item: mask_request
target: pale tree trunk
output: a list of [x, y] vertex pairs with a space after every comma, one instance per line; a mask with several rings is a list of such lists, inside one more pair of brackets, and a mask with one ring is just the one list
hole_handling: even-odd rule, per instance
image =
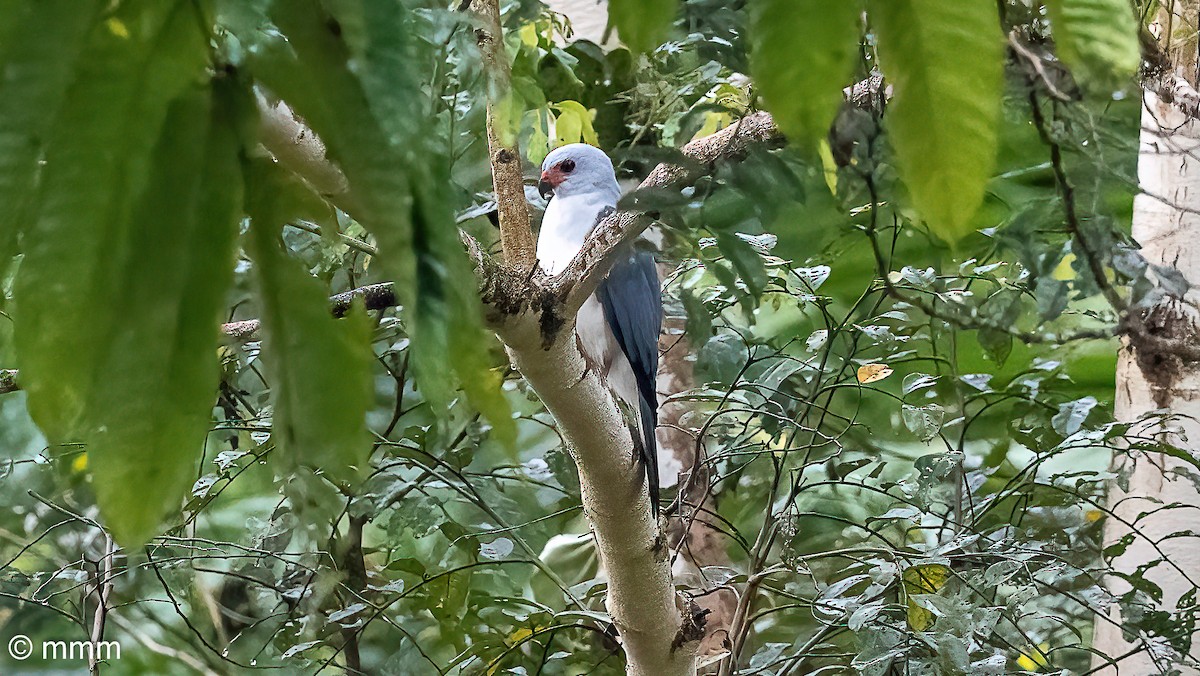
[[[707, 613], [703, 627], [705, 632], [697, 653], [702, 662], [723, 652], [737, 601], [736, 594], [727, 587], [709, 589], [702, 569], [709, 566], [729, 566], [726, 537], [710, 523], [711, 519], [704, 512], [715, 511], [716, 506], [707, 487], [709, 476], [695, 436], [698, 430], [686, 428], [685, 419], [692, 406], [685, 402], [672, 402], [660, 406], [657, 436], [661, 482], [664, 489], [678, 483], [679, 489], [692, 504], [684, 504], [667, 523], [668, 544], [671, 551], [672, 572], [675, 579], [697, 589], [696, 605]], [[689, 390], [694, 386], [693, 373], [694, 357], [692, 347], [683, 333], [684, 317], [665, 316], [660, 348], [661, 355], [656, 389], [661, 399]], [[569, 41], [588, 40], [608, 50], [620, 45], [615, 33], [607, 31], [607, 0], [545, 0], [548, 8], [565, 16], [574, 30]], [[659, 263], [659, 279], [668, 279], [675, 269], [670, 264]], [[655, 232], [655, 242], [663, 238]]]
[[[1181, 106], [1195, 86], [1196, 48], [1194, 37], [1197, 16], [1195, 0], [1175, 3], [1175, 17], [1164, 11], [1152, 29], [1172, 63], [1173, 72], [1147, 84], [1144, 99], [1138, 168], [1140, 190], [1134, 202], [1132, 233], [1149, 263], [1175, 267], [1194, 285], [1200, 284], [1200, 141], [1200, 125]], [[1165, 559], [1143, 575], [1163, 590], [1162, 607], [1173, 611], [1181, 596], [1195, 589], [1200, 577], [1200, 537], [1167, 537], [1186, 530], [1200, 531], [1200, 493], [1183, 472], [1196, 470], [1180, 460], [1156, 454], [1121, 452], [1114, 460], [1114, 469], [1129, 474], [1128, 491], [1113, 485], [1107, 502], [1114, 514], [1106, 520], [1104, 538], [1107, 547], [1135, 531], [1133, 543], [1113, 563], [1114, 570], [1135, 576], [1140, 565]], [[1161, 438], [1195, 452], [1200, 446], [1200, 363], [1156, 349], [1138, 338], [1140, 331], [1123, 341], [1116, 377], [1115, 414], [1118, 420], [1133, 422], [1154, 411], [1165, 409], [1179, 417], [1169, 424], [1182, 434], [1153, 429]], [[1107, 618], [1097, 617], [1093, 646], [1108, 659], [1098, 656], [1092, 662], [1097, 674], [1138, 676], [1163, 673], [1174, 667], [1186, 675], [1200, 674], [1194, 659], [1178, 665], [1160, 640], [1138, 637], [1131, 643], [1124, 639], [1119, 609], [1114, 606]], [[1143, 330], [1151, 335], [1193, 344], [1200, 343], [1200, 293], [1194, 288], [1183, 297], [1159, 304], [1145, 315]], [[1124, 581], [1110, 577], [1111, 588], [1119, 594], [1130, 588]], [[1181, 508], [1159, 509], [1170, 503], [1180, 503]], [[1170, 104], [1161, 95], [1173, 90]], [[1170, 35], [1185, 35], [1184, 39], [1172, 41]]]
[[[645, 229], [647, 221], [627, 212], [618, 212], [599, 223], [572, 264], [555, 278], [524, 272], [529, 220], [513, 210], [499, 211], [505, 265], [486, 258], [468, 237], [468, 248], [477, 265], [488, 320], [506, 346], [511, 361], [543, 401], [577, 464], [582, 500], [608, 580], [606, 606], [619, 631], [629, 676], [690, 676], [696, 673], [696, 653], [706, 635], [704, 611], [685, 595], [675, 592], [670, 563], [671, 546], [661, 524], [652, 517], [642, 469], [638, 468], [631, 431], [606, 383], [581, 354], [574, 332], [574, 319], [580, 305], [595, 289], [623, 247]], [[677, 188], [688, 184], [719, 159], [739, 157], [750, 145], [777, 144], [782, 138], [769, 115], [759, 112], [742, 119], [734, 126], [693, 142], [681, 149], [694, 166], [658, 165], [641, 187]], [[329, 170], [323, 147], [284, 106], [261, 105], [264, 126], [280, 128], [263, 136], [270, 150], [301, 176], [324, 187], [322, 194], [336, 204], [354, 204], [353, 188], [340, 181], [340, 173]], [[494, 34], [478, 41], [490, 68], [507, 68], [507, 62], [496, 53], [501, 37]], [[497, 32], [496, 0], [476, 0], [469, 6], [482, 15], [481, 24]], [[519, 176], [509, 172], [493, 172], [497, 195], [517, 194]], [[515, 144], [505, 148], [494, 130], [488, 130], [494, 170], [502, 149], [520, 156]], [[722, 562], [720, 549], [710, 542], [713, 530], [694, 548], [714, 555], [711, 560], [697, 561], [702, 565]], [[690, 366], [680, 366], [680, 377], [690, 381]], [[706, 605], [718, 605], [719, 597], [701, 597]], [[504, 96], [493, 86], [489, 96]], [[505, 82], [502, 72], [493, 82]], [[669, 441], [672, 452], [679, 443]]]

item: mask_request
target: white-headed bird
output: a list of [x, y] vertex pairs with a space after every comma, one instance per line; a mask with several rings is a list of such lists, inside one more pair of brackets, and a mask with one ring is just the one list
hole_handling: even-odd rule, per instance
[[[662, 319], [661, 288], [651, 252], [623, 251], [594, 294], [582, 305], [576, 320], [576, 333], [584, 356], [596, 366], [630, 417], [634, 443], [645, 471], [653, 514], [658, 515], [659, 484], [655, 434], [658, 406], [655, 385], [658, 361], [658, 341]], [[587, 144], [571, 144], [555, 149], [544, 160], [538, 188], [544, 198], [553, 195], [544, 215], [537, 245], [538, 263], [547, 274], [557, 274], [569, 265], [581, 248], [588, 234], [608, 215], [614, 212], [621, 193], [611, 161], [601, 150]]]

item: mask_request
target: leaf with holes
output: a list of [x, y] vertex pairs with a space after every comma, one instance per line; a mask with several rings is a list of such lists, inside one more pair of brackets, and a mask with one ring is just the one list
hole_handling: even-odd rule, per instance
[[945, 412], [939, 404], [931, 404], [920, 407], [905, 404], [902, 408], [902, 418], [906, 428], [924, 442], [928, 442], [937, 436], [944, 422]]
[[861, 384], [868, 384], [880, 381], [885, 379], [893, 373], [893, 369], [886, 364], [876, 363], [864, 365], [858, 368], [856, 372], [857, 381]]

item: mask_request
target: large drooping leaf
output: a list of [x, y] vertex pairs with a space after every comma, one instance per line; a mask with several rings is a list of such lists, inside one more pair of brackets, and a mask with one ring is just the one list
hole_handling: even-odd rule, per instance
[[247, 203], [252, 220], [248, 248], [254, 260], [264, 338], [263, 358], [267, 368], [273, 403], [272, 436], [285, 463], [318, 468], [336, 480], [352, 479], [368, 460], [369, 443], [365, 417], [372, 400], [370, 324], [364, 312], [352, 311], [342, 320], [330, 314], [327, 289], [282, 251], [279, 235], [280, 226], [299, 215], [293, 208], [302, 201], [292, 197], [297, 191], [275, 167], [263, 164], [252, 169], [248, 178]]
[[675, 15], [677, 4], [676, 0], [610, 0], [608, 4], [609, 24], [616, 32], [622, 43], [635, 52], [646, 52], [659, 45], [665, 40]]
[[[482, 329], [480, 303], [449, 204], [448, 172], [438, 169], [448, 159], [420, 134], [423, 96], [403, 61], [406, 53], [404, 8], [398, 3], [363, 3], [353, 0], [337, 3], [337, 15], [325, 14], [325, 7], [309, 1], [277, 5], [271, 16], [287, 39], [256, 34], [245, 40], [264, 39], [250, 58], [250, 69], [276, 94], [284, 98], [320, 136], [354, 188], [351, 197], [341, 204], [375, 236], [380, 245], [380, 262], [394, 280], [411, 336], [416, 380], [426, 398], [445, 405], [452, 396], [455, 375], [474, 406], [487, 415], [498, 431], [511, 430], [509, 409], [498, 388], [499, 380], [488, 370], [487, 348], [493, 341]], [[442, 333], [454, 338], [448, 344]]]
[[797, 142], [814, 145], [826, 136], [843, 99], [842, 91], [853, 73], [858, 53], [860, 3], [850, 0], [827, 2], [820, 0], [760, 0], [750, 5], [752, 13], [751, 35], [752, 47], [751, 60], [755, 84], [780, 128]]
[[870, 4], [871, 17], [877, 28], [880, 64], [887, 79], [894, 87], [894, 96], [884, 118], [901, 173], [913, 203], [933, 232], [951, 243], [969, 232], [971, 219], [981, 203], [994, 164], [1003, 85], [1003, 47], [996, 14], [996, 4], [990, 0], [882, 0]]
[[218, 372], [215, 357], [219, 314], [231, 270], [233, 242], [240, 199], [239, 143], [231, 117], [240, 107], [228, 83], [213, 89], [206, 81], [207, 39], [189, 2], [122, 3], [90, 30], [73, 83], [49, 131], [36, 223], [26, 232], [23, 261], [16, 282], [16, 346], [30, 413], [52, 441], [85, 441], [95, 490], [105, 523], [122, 544], [133, 547], [154, 534], [165, 510], [184, 496], [210, 423]]
[[1131, 80], [1141, 62], [1137, 21], [1127, 0], [1047, 0], [1046, 5], [1050, 19], [1058, 56], [1070, 67], [1078, 82], [1087, 89], [1113, 88]]
[[[415, 299], [414, 313], [408, 317], [408, 329], [413, 340], [411, 350], [415, 372], [436, 401], [446, 401], [451, 395], [445, 376], [448, 365], [458, 377], [459, 384], [469, 400], [490, 422], [499, 441], [510, 446], [515, 442], [516, 428], [508, 402], [501, 393], [502, 375], [490, 366], [488, 347], [495, 344], [496, 338], [483, 330], [474, 275], [468, 260], [463, 254], [462, 243], [456, 228], [446, 227], [452, 220], [446, 188], [449, 184], [449, 171], [446, 163], [430, 158], [425, 172], [413, 172], [414, 225], [419, 296]], [[435, 388], [440, 384], [446, 391], [438, 392]]]
[[0, 4], [0, 206], [0, 279], [13, 255], [18, 232], [29, 219], [29, 209], [38, 175], [36, 161], [44, 131], [58, 109], [73, 72], [88, 27], [94, 24], [96, 15], [103, 3], [98, 0], [47, 0], [43, 2], [22, 2], [7, 0]]

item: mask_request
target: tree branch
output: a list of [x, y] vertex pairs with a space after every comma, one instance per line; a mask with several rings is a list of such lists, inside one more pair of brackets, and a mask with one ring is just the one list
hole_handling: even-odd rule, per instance
[[488, 81], [486, 126], [492, 175], [498, 210], [501, 244], [507, 264], [521, 271], [530, 270], [536, 262], [536, 251], [530, 222], [515, 126], [519, 119], [511, 119], [511, 71], [504, 45], [498, 0], [471, 0], [470, 9], [479, 18], [482, 25], [475, 33]]
[[[717, 160], [739, 158], [752, 146], [782, 144], [783, 137], [768, 112], [757, 112], [741, 119], [738, 123], [708, 136], [688, 143], [681, 151], [687, 163], [660, 163], [639, 186], [637, 190], [658, 189], [682, 189], [701, 176], [711, 174], [712, 166]], [[639, 236], [652, 222], [635, 211], [618, 211], [604, 219], [591, 233], [580, 252], [568, 267], [547, 283], [548, 293], [565, 301], [564, 310], [569, 317], [574, 315], [608, 272], [616, 258], [614, 251]]]
[[328, 156], [326, 147], [322, 141], [284, 101], [272, 101], [262, 90], [256, 90], [256, 101], [260, 115], [259, 135], [261, 143], [277, 160], [305, 181], [317, 193], [346, 212], [353, 212], [349, 182], [340, 169]]
[[[577, 462], [584, 510], [590, 522], [609, 580], [606, 604], [624, 644], [628, 674], [635, 676], [666, 676], [695, 673], [695, 652], [703, 635], [704, 613], [688, 598], [676, 594], [672, 582], [667, 541], [651, 509], [629, 425], [602, 375], [581, 353], [573, 331], [576, 312], [610, 268], [619, 247], [637, 237], [651, 221], [628, 209], [608, 217], [597, 226], [572, 264], [560, 275], [550, 278], [536, 269], [524, 275], [493, 262], [467, 243], [479, 269], [483, 297], [492, 324], [507, 347], [511, 361], [537, 393], [557, 423], [558, 430]], [[756, 112], [735, 125], [683, 147], [681, 163], [658, 165], [639, 188], [678, 189], [711, 171], [713, 162], [742, 154], [752, 145], [779, 142], [782, 138], [769, 115]]]
[[[361, 287], [331, 296], [329, 300], [331, 313], [336, 317], [344, 317], [356, 301], [360, 301], [366, 310], [378, 310], [396, 306], [398, 302], [393, 283], [385, 282]], [[250, 319], [222, 324], [221, 329], [222, 334], [235, 341], [246, 341], [255, 339], [261, 327], [260, 319]], [[0, 394], [17, 391], [21, 388], [18, 382], [18, 370], [0, 369]]]

